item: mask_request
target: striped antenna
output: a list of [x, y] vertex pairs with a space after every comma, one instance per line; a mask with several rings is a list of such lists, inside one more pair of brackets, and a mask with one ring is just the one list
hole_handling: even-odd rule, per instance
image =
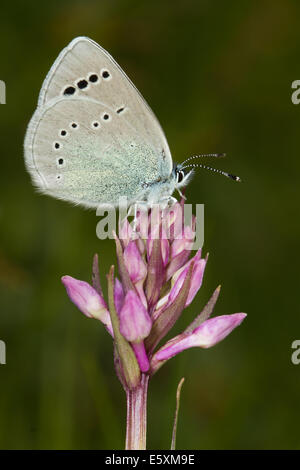
[[224, 171], [207, 166], [206, 165], [193, 163], [183, 167], [180, 168], [183, 169], [191, 167], [197, 167], [209, 170], [223, 175], [235, 181], [240, 182], [241, 182], [241, 178], [237, 176], [230, 174]]
[[183, 165], [187, 162], [191, 160], [205, 157], [222, 158], [226, 156], [226, 153], [212, 153], [208, 154], [203, 154], [192, 156], [185, 160], [185, 161], [180, 164]]

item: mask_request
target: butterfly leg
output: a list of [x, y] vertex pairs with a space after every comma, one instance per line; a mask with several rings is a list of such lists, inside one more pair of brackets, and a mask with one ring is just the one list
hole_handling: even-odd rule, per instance
[[187, 199], [186, 196], [184, 196], [179, 188], [176, 188], [180, 196], [185, 200]]
[[[178, 202], [176, 198], [171, 196], [168, 198], [168, 204], [170, 207], [177, 203]], [[181, 193], [180, 191], [180, 195], [182, 195]]]
[[162, 220], [164, 216], [164, 212], [166, 209], [171, 207], [178, 202], [176, 198], [171, 196], [167, 196], [167, 197], [162, 198], [159, 204], [161, 212], [161, 218]]
[[162, 210], [163, 210], [168, 207], [171, 207], [178, 202], [176, 198], [171, 196], [167, 196], [167, 197], [162, 198], [160, 202], [160, 206]]

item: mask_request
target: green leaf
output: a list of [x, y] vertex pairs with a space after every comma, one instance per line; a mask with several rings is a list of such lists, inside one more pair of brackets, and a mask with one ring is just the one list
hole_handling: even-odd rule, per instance
[[219, 285], [215, 290], [211, 297], [201, 312], [185, 330], [182, 334], [188, 334], [190, 333], [197, 327], [210, 317], [211, 314], [217, 301], [220, 292], [221, 286]]

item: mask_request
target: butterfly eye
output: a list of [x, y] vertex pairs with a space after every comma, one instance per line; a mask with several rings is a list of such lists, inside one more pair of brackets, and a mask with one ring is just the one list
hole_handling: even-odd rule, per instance
[[176, 172], [177, 182], [178, 183], [182, 182], [184, 178], [184, 176], [185, 176], [183, 171], [181, 170], [180, 170]]

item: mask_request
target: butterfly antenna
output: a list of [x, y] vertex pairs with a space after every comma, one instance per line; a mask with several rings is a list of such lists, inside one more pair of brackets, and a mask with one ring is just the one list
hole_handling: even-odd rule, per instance
[[240, 182], [241, 182], [241, 178], [237, 176], [233, 175], [219, 169], [216, 169], [202, 164], [198, 164], [194, 163], [192, 164], [190, 164], [183, 167], [180, 167], [183, 169], [191, 167], [197, 167], [209, 170], [223, 175], [235, 181]]
[[205, 157], [222, 158], [226, 156], [226, 153], [212, 153], [208, 154], [203, 154], [192, 156], [185, 160], [182, 164], [183, 165], [187, 162], [191, 160]]

